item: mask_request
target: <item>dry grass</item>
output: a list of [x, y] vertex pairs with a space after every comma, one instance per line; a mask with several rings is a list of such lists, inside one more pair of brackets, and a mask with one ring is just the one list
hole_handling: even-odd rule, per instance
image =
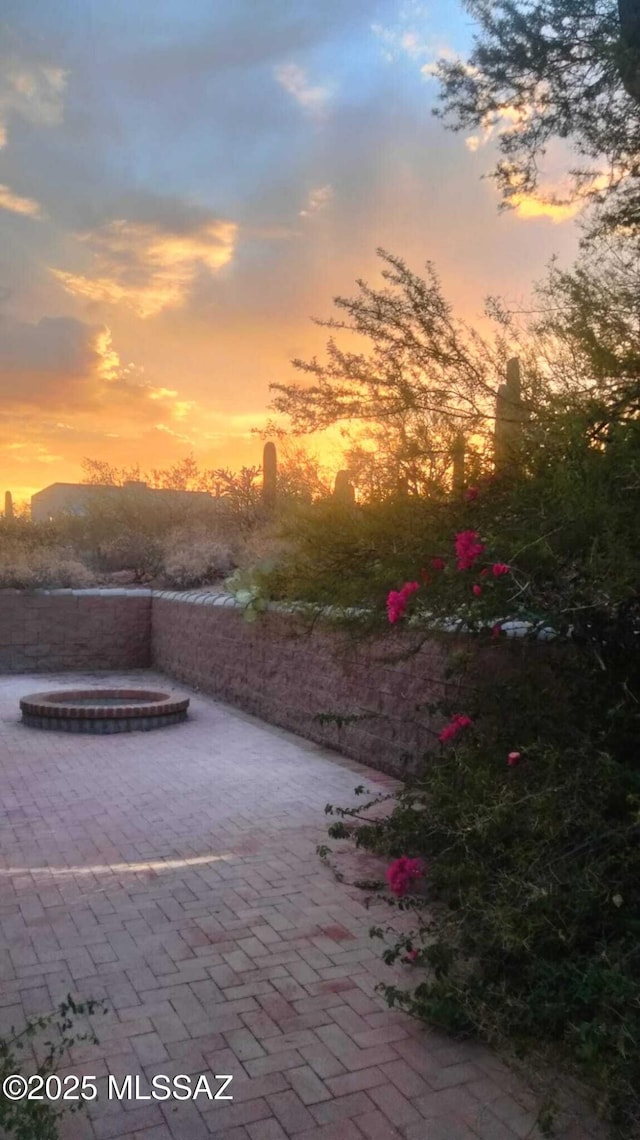
[[4, 542], [0, 553], [0, 588], [28, 589], [45, 588], [81, 588], [94, 585], [96, 580], [95, 575], [65, 547], [30, 548], [22, 544]]

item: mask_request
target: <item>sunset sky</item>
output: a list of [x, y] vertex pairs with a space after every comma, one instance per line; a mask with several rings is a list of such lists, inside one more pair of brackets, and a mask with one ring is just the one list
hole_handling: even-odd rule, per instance
[[0, 23], [0, 487], [20, 499], [53, 482], [79, 480], [83, 456], [146, 467], [167, 465], [192, 452], [206, 467], [260, 463], [261, 442], [249, 433], [266, 421], [270, 382], [296, 379], [290, 358], [320, 353], [328, 335], [309, 318], [330, 316], [332, 296], [352, 294], [356, 277], [379, 282], [378, 245], [400, 256], [417, 272], [432, 259], [459, 314], [472, 321], [480, 315], [487, 293], [520, 303], [554, 251], [567, 263], [577, 250], [575, 223], [524, 201], [518, 211], [499, 215], [495, 188], [480, 176], [491, 168], [494, 142], [448, 132], [431, 114], [437, 89], [429, 68], [439, 53], [466, 52], [473, 32], [468, 15], [456, 1], [405, 4], [388, 0], [2, 0]]

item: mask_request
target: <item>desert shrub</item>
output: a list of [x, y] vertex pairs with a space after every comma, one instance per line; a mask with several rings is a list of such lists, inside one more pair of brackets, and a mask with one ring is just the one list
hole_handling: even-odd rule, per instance
[[205, 528], [181, 528], [172, 532], [164, 547], [162, 564], [163, 576], [168, 584], [180, 588], [196, 587], [217, 581], [231, 573], [236, 564], [234, 549], [228, 540]]
[[[432, 752], [417, 778], [398, 794], [388, 818], [375, 824], [359, 823], [351, 834], [359, 844], [395, 860], [404, 856], [424, 861], [423, 892], [394, 899], [395, 904], [413, 910], [414, 929], [397, 938], [392, 925], [371, 932], [387, 941], [384, 957], [389, 963], [408, 956], [421, 971], [415, 985], [382, 987], [389, 1002], [449, 1031], [480, 1035], [495, 1045], [514, 1047], [519, 1054], [550, 1058], [582, 1075], [596, 1093], [599, 1109], [624, 1135], [635, 1136], [640, 1122], [640, 941], [640, 773], [637, 763], [638, 714], [634, 696], [624, 701], [624, 687], [638, 694], [639, 670], [608, 632], [600, 643], [607, 675], [583, 646], [548, 647], [541, 676], [540, 646], [526, 646], [522, 659], [500, 680], [469, 684], [463, 709], [471, 722]], [[441, 707], [453, 726], [460, 706]], [[491, 650], [499, 657], [505, 650], [495, 642]], [[340, 838], [344, 823], [329, 832]]]
[[46, 549], [63, 547], [71, 552], [76, 552], [77, 529], [73, 525], [79, 521], [72, 517], [62, 517], [53, 521], [35, 522], [23, 515], [12, 520], [0, 518], [0, 551], [5, 551], [8, 547], [18, 546], [26, 550]]
[[30, 589], [41, 588], [84, 588], [93, 585], [96, 579], [94, 574], [66, 548], [29, 546], [22, 543], [5, 543], [0, 551], [0, 588]]
[[181, 498], [178, 492], [170, 498], [153, 494], [144, 486], [133, 485], [122, 487], [97, 487], [82, 516], [68, 516], [57, 524], [71, 529], [74, 545], [82, 554], [85, 560], [97, 570], [109, 572], [133, 570], [141, 581], [157, 576], [163, 565], [164, 547], [170, 533], [177, 528], [189, 525], [196, 527], [211, 523], [213, 509], [209, 500], [190, 500]]
[[161, 537], [143, 533], [127, 528], [100, 543], [97, 553], [87, 556], [98, 565], [101, 571], [109, 573], [125, 571], [133, 571], [136, 581], [146, 581], [155, 577], [161, 571], [163, 560], [162, 541]]
[[256, 571], [260, 574], [275, 573], [280, 569], [288, 565], [289, 559], [298, 548], [300, 520], [305, 518], [312, 508], [305, 501], [290, 499], [278, 501], [275, 511], [259, 521], [253, 529], [242, 534], [237, 546], [237, 565], [243, 571]]

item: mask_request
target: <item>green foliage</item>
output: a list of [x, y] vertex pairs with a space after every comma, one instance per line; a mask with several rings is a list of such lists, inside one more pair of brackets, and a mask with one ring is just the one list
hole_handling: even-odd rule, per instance
[[[410, 597], [404, 622], [427, 630], [452, 614], [463, 615], [472, 633], [450, 667], [461, 679], [456, 699], [438, 704], [443, 716], [466, 712], [474, 724], [452, 741], [435, 746], [414, 780], [396, 794], [386, 815], [371, 819], [364, 804], [354, 809], [327, 807], [332, 839], [347, 839], [386, 858], [421, 858], [427, 866], [424, 890], [389, 902], [414, 913], [415, 929], [400, 936], [377, 926], [389, 963], [414, 956], [420, 977], [414, 986], [385, 988], [388, 1001], [450, 1031], [476, 1035], [582, 1075], [594, 1092], [601, 1112], [623, 1136], [636, 1136], [640, 1127], [640, 791], [637, 743], [640, 736], [640, 595], [638, 590], [640, 483], [640, 421], [629, 417], [611, 425], [605, 442], [592, 438], [589, 407], [530, 425], [526, 463], [518, 480], [486, 480], [471, 502], [456, 496], [438, 503], [372, 504], [343, 526], [324, 527], [322, 551], [315, 519], [302, 535], [296, 583], [310, 583], [314, 598], [330, 599], [332, 583], [342, 597], [350, 559], [360, 591], [370, 570], [367, 599], [377, 603], [384, 623], [384, 589], [420, 578], [420, 568], [436, 553], [448, 562]], [[496, 619], [524, 619], [555, 630], [553, 641], [495, 639], [488, 630]], [[477, 532], [486, 547], [472, 568], [457, 569], [452, 537], [462, 529]], [[508, 575], [480, 574], [499, 561], [510, 566]], [[373, 532], [378, 519], [380, 540], [365, 547]]]
[[572, 184], [565, 201], [594, 201], [601, 205], [594, 232], [624, 230], [637, 236], [640, 231], [640, 193], [636, 158], [640, 149], [640, 24], [634, 0], [467, 0], [465, 4], [478, 23], [474, 46], [467, 61], [440, 59], [438, 66], [444, 115], [457, 130], [471, 128], [495, 134], [502, 157], [493, 173], [506, 205], [539, 191], [542, 162], [547, 146], [555, 139], [569, 140], [583, 163], [571, 171]]
[[[287, 545], [280, 558], [264, 575], [272, 596], [292, 600], [302, 598], [316, 603], [346, 607], [373, 604], [380, 609], [391, 584], [402, 578], [408, 564], [419, 567], [428, 563], [429, 555], [442, 554], [444, 540], [450, 547], [450, 533], [445, 530], [445, 501], [430, 500], [397, 496], [379, 502], [357, 506], [330, 499], [306, 506], [301, 505], [282, 520], [281, 533]], [[431, 536], [425, 545], [425, 533]]]
[[[37, 1075], [45, 1079], [54, 1074], [60, 1062], [64, 1061], [70, 1049], [80, 1042], [99, 1043], [93, 1029], [72, 1033], [75, 1018], [89, 1017], [98, 1012], [107, 1013], [104, 1003], [91, 1000], [79, 1003], [70, 995], [49, 1015], [33, 1018], [19, 1032], [12, 1029], [8, 1037], [0, 1039], [0, 1087], [7, 1077], [17, 1074], [27, 1077]], [[0, 1130], [3, 1136], [13, 1137], [17, 1140], [57, 1140], [59, 1120], [65, 1111], [76, 1112], [85, 1105], [85, 1101], [67, 1102], [44, 1099], [40, 1100], [21, 1099], [13, 1102], [4, 1096], [0, 1100]], [[27, 1055], [35, 1052], [35, 1064]]]
[[270, 601], [270, 594], [265, 575], [258, 567], [244, 569], [238, 568], [225, 581], [225, 588], [243, 608], [243, 618], [248, 623], [254, 623], [258, 618], [259, 614], [265, 611]]
[[[345, 607], [369, 605], [378, 608], [374, 627], [385, 627], [384, 603], [389, 590], [426, 573], [430, 584], [417, 595], [411, 613], [463, 612], [471, 623], [509, 617], [548, 621], [561, 630], [567, 628], [586, 607], [623, 602], [633, 594], [640, 557], [640, 537], [636, 523], [640, 485], [640, 421], [613, 426], [606, 446], [588, 438], [586, 416], [562, 413], [530, 425], [524, 474], [518, 480], [491, 478], [478, 483], [478, 498], [469, 504], [461, 495], [426, 499], [402, 496], [354, 507], [329, 500], [298, 509], [281, 524], [287, 547], [276, 562], [262, 571], [262, 581], [272, 597]], [[497, 561], [518, 562], [506, 579], [482, 579], [472, 572], [456, 573], [453, 540], [457, 530], [479, 530], [486, 548], [481, 565]], [[444, 573], [433, 572], [431, 558], [442, 557], [448, 562]], [[482, 584], [482, 598], [472, 599], [471, 585]]]
[[[376, 826], [375, 848], [395, 857], [410, 851], [428, 862], [428, 899], [415, 901], [416, 930], [409, 936], [428, 972], [415, 988], [386, 995], [420, 1017], [451, 1030], [480, 1034], [494, 1044], [510, 1043], [520, 1052], [544, 1052], [574, 1066], [597, 1092], [602, 1111], [633, 1136], [639, 1120], [640, 962], [640, 777], [632, 748], [624, 748], [619, 685], [579, 673], [580, 658], [568, 668], [551, 671], [557, 685], [567, 675], [573, 679], [566, 703], [539, 715], [536, 660], [527, 660], [519, 686], [506, 702], [504, 685], [493, 691], [494, 707], [486, 700], [473, 738], [431, 757], [420, 779], [402, 792], [387, 825]], [[629, 743], [637, 738], [637, 714], [627, 725]], [[521, 760], [511, 769], [505, 759], [516, 745]], [[406, 936], [392, 946], [396, 956], [408, 945]], [[615, 701], [615, 726], [607, 715]], [[509, 713], [498, 718], [498, 705]], [[365, 846], [375, 846], [365, 833]], [[584, 714], [593, 701], [592, 716]], [[568, 697], [580, 697], [569, 707]]]
[[[476, 1034], [583, 1075], [598, 1098], [600, 1110], [626, 1136], [640, 1129], [639, 849], [640, 783], [636, 752], [640, 730], [639, 591], [640, 427], [637, 390], [637, 272], [628, 250], [610, 248], [600, 262], [586, 256], [571, 273], [551, 268], [528, 346], [541, 352], [529, 375], [520, 471], [493, 478], [480, 465], [473, 474], [474, 496], [447, 493], [445, 480], [429, 485], [429, 494], [394, 494], [388, 450], [381, 453], [382, 483], [360, 506], [324, 501], [302, 508], [284, 524], [288, 549], [263, 575], [261, 587], [275, 597], [359, 612], [358, 631], [388, 628], [384, 605], [389, 591], [416, 580], [420, 587], [408, 597], [404, 625], [429, 637], [453, 616], [463, 621], [471, 635], [450, 661], [450, 676], [460, 678], [456, 702], [429, 709], [450, 716], [465, 710], [474, 721], [467, 734], [435, 750], [383, 818], [370, 818], [365, 804], [354, 810], [329, 807], [331, 839], [351, 842], [388, 858], [420, 857], [428, 864], [427, 890], [389, 903], [415, 912], [415, 930], [397, 937], [391, 925], [371, 931], [386, 940], [385, 960], [415, 959], [421, 978], [413, 988], [386, 987], [387, 1000], [452, 1031]], [[347, 401], [356, 361], [333, 352], [328, 371], [316, 365], [317, 387], [292, 393], [288, 409], [299, 426], [331, 410], [330, 391]], [[555, 632], [553, 641], [491, 639], [487, 630], [513, 618]], [[471, 569], [458, 570], [453, 536], [466, 529], [478, 533], [485, 549]], [[352, 710], [331, 710], [324, 719], [348, 725]], [[372, 291], [363, 293], [372, 303], [367, 335], [377, 335]], [[548, 1130], [553, 1105], [547, 1105], [540, 1123]], [[492, 565], [506, 563], [509, 573], [493, 575]]]
[[[631, 421], [640, 412], [640, 316], [637, 303], [640, 290], [638, 243], [622, 240], [618, 235], [598, 244], [598, 248], [585, 252], [571, 270], [562, 270], [554, 260], [549, 268], [547, 279], [536, 286], [535, 297], [539, 309], [532, 324], [534, 333], [542, 342], [555, 348], [552, 369], [556, 390], [562, 387], [566, 396], [577, 391], [581, 403], [586, 393], [590, 401], [582, 408], [589, 421], [587, 430], [597, 438], [605, 438], [611, 424]], [[568, 366], [569, 382], [562, 380], [562, 365]]]

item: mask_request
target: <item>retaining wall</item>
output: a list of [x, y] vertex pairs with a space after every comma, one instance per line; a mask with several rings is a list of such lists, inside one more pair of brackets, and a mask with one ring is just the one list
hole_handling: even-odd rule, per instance
[[[452, 683], [444, 675], [457, 639], [450, 636], [422, 641], [403, 632], [356, 644], [346, 633], [286, 612], [266, 611], [253, 623], [244, 622], [242, 611], [230, 598], [162, 593], [153, 595], [152, 660], [155, 667], [184, 683], [220, 698], [264, 719], [382, 770], [403, 775], [435, 741], [434, 729], [442, 725], [442, 716], [431, 717], [425, 705], [438, 700]], [[331, 713], [345, 719], [341, 725], [330, 719]]]
[[[118, 670], [153, 667], [202, 692], [216, 696], [263, 719], [385, 771], [405, 776], [434, 745], [443, 717], [427, 707], [445, 696], [452, 697], [462, 681], [447, 676], [452, 655], [467, 643], [464, 638], [450, 633], [421, 635], [394, 628], [380, 638], [355, 641], [342, 630], [284, 610], [270, 609], [251, 624], [244, 621], [242, 608], [228, 595], [171, 593], [120, 588], [107, 590], [0, 591], [0, 673]], [[501, 664], [508, 671], [516, 664], [500, 654]], [[495, 655], [480, 668], [494, 668]], [[454, 702], [465, 712], [464, 696]]]
[[151, 664], [151, 590], [110, 589], [104, 590], [0, 591], [0, 673], [74, 671], [143, 668]]

